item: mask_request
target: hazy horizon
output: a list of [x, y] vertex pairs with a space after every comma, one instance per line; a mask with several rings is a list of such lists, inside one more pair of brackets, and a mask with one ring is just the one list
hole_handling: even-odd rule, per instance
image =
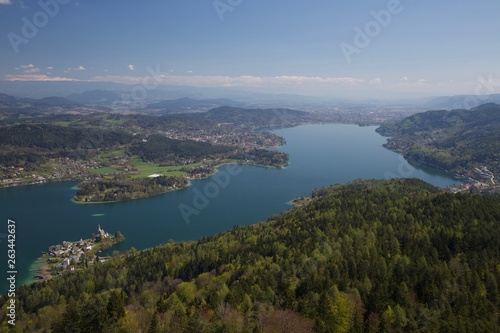
[[5, 83], [17, 81], [64, 82], [113, 82], [155, 88], [159, 85], [223, 88], [263, 93], [342, 97], [348, 99], [392, 99], [450, 95], [482, 95], [500, 92], [499, 60], [500, 44], [495, 43], [500, 26], [496, 16], [500, 9], [500, 2], [489, 0], [477, 3], [448, 0], [432, 3], [407, 0], [319, 2], [306, 2], [219, 0], [193, 3], [178, 1], [91, 1], [81, 2], [66, 0], [0, 0], [0, 15], [2, 19], [0, 46], [0, 79]]

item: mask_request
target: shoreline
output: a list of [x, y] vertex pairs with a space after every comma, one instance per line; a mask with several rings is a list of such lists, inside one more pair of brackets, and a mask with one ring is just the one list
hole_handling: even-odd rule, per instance
[[72, 181], [79, 182], [82, 180], [79, 178], [68, 178], [66, 179], [63, 178], [59, 179], [46, 179], [42, 181], [34, 182], [27, 182], [12, 184], [0, 186], [0, 189], [10, 188], [19, 187], [35, 186], [49, 183], [64, 182], [68, 182]]
[[[12, 183], [6, 184], [0, 181], [0, 189], [5, 188], [18, 187], [34, 185], [40, 185], [53, 182], [75, 181], [81, 183], [84, 179], [86, 175], [81, 175], [81, 177], [75, 176], [77, 177], [56, 178], [58, 179], [50, 178], [45, 178], [42, 180], [29, 181], [17, 183]], [[79, 201], [74, 200], [74, 198], [71, 199], [72, 202], [78, 204], [96, 204], [117, 202], [133, 200], [152, 197], [158, 195], [168, 193], [168, 192], [178, 190], [178, 189], [173, 189], [160, 193], [149, 196], [138, 198], [125, 200], [111, 201], [85, 202]], [[287, 166], [269, 166], [256, 164], [246, 163], [240, 163], [235, 160], [227, 160], [223, 162], [215, 165], [216, 169], [224, 165], [235, 164], [244, 164], [265, 167], [283, 168]], [[275, 130], [290, 128], [296, 127], [302, 124], [291, 124], [293, 125], [282, 126], [278, 126], [274, 128], [260, 129], [262, 128], [254, 128], [253, 131], [267, 131], [271, 132]], [[271, 148], [275, 149], [281, 147], [287, 143], [285, 142], [270, 146], [265, 146], [254, 147], [257, 149], [267, 149]], [[196, 179], [204, 179], [214, 175], [217, 172], [214, 172], [202, 178], [193, 178]], [[189, 184], [185, 187], [179, 189], [184, 189], [190, 186], [190, 181], [193, 180], [188, 178]], [[78, 189], [78, 184], [71, 188], [74, 189]]]
[[[134, 198], [125, 200], [103, 201], [88, 202], [80, 201], [75, 200], [73, 196], [70, 201], [75, 204], [84, 204], [82, 205], [91, 204], [106, 204], [123, 202], [144, 199], [150, 198], [179, 190], [187, 189], [192, 185], [192, 180], [200, 180], [209, 178], [215, 175], [219, 172], [219, 168], [226, 165], [246, 165], [267, 168], [274, 168], [283, 169], [287, 166], [272, 166], [252, 163], [240, 162], [237, 160], [228, 160], [214, 165], [215, 171], [209, 174], [204, 177], [198, 178], [188, 178], [188, 182], [187, 186], [181, 188], [171, 189], [167, 190], [167, 191], [148, 196], [138, 198]], [[280, 145], [276, 147], [281, 147]]]
[[[38, 282], [50, 280], [53, 277], [51, 273], [50, 272], [50, 268], [49, 264], [45, 263], [35, 272], [37, 273], [33, 278], [35, 282]], [[41, 257], [37, 259], [37, 262], [41, 262], [44, 261], [42, 257]]]
[[[273, 168], [273, 166], [266, 166], [255, 164], [241, 162], [233, 161], [220, 161], [222, 162], [214, 166], [217, 170], [212, 173], [209, 174], [205, 177], [199, 178], [195, 178], [192, 180], [199, 179], [205, 179], [216, 174], [218, 172], [219, 172], [221, 167], [225, 165], [242, 165], [242, 164], [268, 168]], [[109, 201], [107, 202], [88, 202], [86, 203], [93, 204], [106, 203], [121, 202], [119, 201]], [[190, 179], [188, 186], [184, 188], [186, 188], [192, 185], [192, 183]], [[76, 201], [73, 203], [80, 203], [82, 204], [86, 202], [76, 202]], [[139, 198], [142, 199], [146, 199], [151, 197], [145, 197], [143, 198]], [[291, 203], [292, 200], [287, 203], [293, 206]], [[128, 200], [126, 201], [136, 200], [138, 199], [130, 199], [132, 200]], [[159, 193], [161, 194], [157, 194], [157, 195], [164, 194], [166, 193]], [[32, 275], [31, 273], [31, 277], [32, 279]], [[34, 280], [32, 281], [36, 281], [38, 280]], [[42, 281], [44, 280], [40, 280], [38, 281]], [[170, 190], [173, 191], [175, 190]]]
[[[42, 252], [42, 255], [33, 262], [30, 267], [30, 272], [36, 272], [22, 283], [24, 284], [30, 284], [49, 280], [53, 277], [62, 274], [66, 271], [72, 271], [76, 268], [77, 270], [84, 260], [76, 259], [77, 263], [69, 263], [71, 258], [71, 254], [81, 256], [90, 251], [95, 255], [94, 258], [96, 258], [97, 254], [105, 250], [113, 248], [117, 244], [121, 243], [125, 239], [109, 235], [108, 233], [101, 229], [99, 224], [98, 231], [99, 231], [98, 235], [84, 240], [76, 241], [63, 241], [61, 245], [51, 245], [49, 248], [49, 252]], [[90, 244], [91, 248], [86, 250], [82, 247]], [[80, 253], [71, 252], [75, 247]], [[64, 261], [68, 259], [68, 264], [64, 265]], [[64, 251], [66, 252], [55, 252], [58, 251]], [[54, 247], [56, 249], [50, 249]], [[62, 266], [60, 266], [62, 261]]]
[[82, 205], [103, 204], [107, 204], [123, 202], [137, 200], [150, 198], [161, 195], [171, 192], [188, 188], [190, 186], [188, 183], [188, 186], [182, 188], [174, 189], [170, 189], [164, 192], [159, 193], [143, 197], [124, 200], [104, 201], [87, 201], [89, 202], [75, 200], [73, 196], [71, 199], [68, 199], [73, 203], [78, 205]]
[[410, 165], [428, 169], [431, 170], [435, 170], [440, 172], [462, 183], [469, 181], [479, 181], [470, 177], [459, 174], [451, 170], [447, 170], [439, 166], [430, 164], [422, 163], [416, 160], [412, 159], [407, 156], [406, 152], [395, 148], [394, 149], [386, 146], [386, 144], [383, 144], [382, 147], [388, 150], [396, 153], [402, 156]]
[[[122, 202], [149, 198], [171, 192], [188, 188], [192, 185], [192, 180], [206, 179], [217, 174], [219, 168], [225, 165], [247, 165], [266, 168], [286, 168], [286, 166], [273, 166], [258, 164], [242, 162], [238, 162], [237, 160], [228, 160], [215, 165], [214, 166], [216, 171], [207, 175], [206, 177], [198, 178], [188, 178], [188, 185], [185, 187], [175, 189], [171, 189], [160, 193], [149, 196], [144, 197], [125, 200], [105, 201], [88, 202], [80, 201], [75, 200], [73, 197], [69, 199], [72, 203], [85, 205], [90, 204], [105, 204]], [[83, 180], [80, 178], [72, 178], [70, 179], [50, 179], [35, 183], [24, 183], [1, 186], [0, 189], [33, 186], [42, 185], [50, 183], [65, 182], [80, 182]], [[78, 184], [74, 185], [76, 186], [71, 187], [72, 190], [78, 190]], [[278, 148], [282, 146], [272, 146], [270, 147], [261, 147], [264, 148]]]

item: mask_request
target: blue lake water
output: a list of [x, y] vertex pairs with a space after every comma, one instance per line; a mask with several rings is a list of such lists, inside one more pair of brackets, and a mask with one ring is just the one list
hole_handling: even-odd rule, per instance
[[[375, 126], [361, 127], [355, 125], [331, 124], [327, 125], [305, 125], [292, 128], [276, 130], [276, 134], [285, 137], [287, 144], [277, 149], [290, 154], [290, 165], [282, 169], [268, 168], [245, 165], [226, 165], [219, 168], [219, 174], [206, 179], [193, 181], [189, 188], [149, 198], [124, 202], [101, 204], [75, 204], [70, 200], [75, 193], [75, 182], [64, 182], [5, 189], [0, 189], [0, 198], [3, 226], [0, 230], [0, 248], [3, 254], [0, 269], [7, 273], [7, 243], [5, 237], [8, 217], [16, 221], [16, 249], [17, 285], [31, 281], [34, 273], [30, 271], [30, 266], [50, 245], [87, 238], [97, 231], [98, 223], [105, 230], [111, 233], [121, 231], [127, 239], [113, 249], [124, 250], [133, 247], [139, 250], [155, 246], [171, 240], [191, 240], [230, 229], [236, 225], [252, 224], [290, 208], [289, 201], [301, 195], [309, 195], [313, 189], [361, 178], [380, 179], [396, 177], [414, 177], [422, 179], [436, 186], [443, 187], [457, 183], [455, 179], [439, 171], [414, 167], [404, 160], [401, 156], [382, 147], [386, 139], [375, 132]], [[0, 293], [7, 291], [7, 282], [1, 282]]]

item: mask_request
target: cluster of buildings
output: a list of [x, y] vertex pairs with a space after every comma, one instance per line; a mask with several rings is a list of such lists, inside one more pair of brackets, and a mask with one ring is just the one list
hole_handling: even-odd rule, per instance
[[232, 146], [236, 146], [242, 149], [250, 149], [262, 147], [279, 145], [282, 143], [280, 138], [273, 134], [266, 132], [261, 132], [255, 131], [250, 128], [242, 127], [235, 125], [226, 123], [222, 123], [212, 129], [203, 129], [188, 131], [177, 129], [165, 130], [160, 133], [171, 139], [183, 140], [187, 140], [187, 139], [199, 142], [208, 142], [215, 145]]
[[61, 244], [53, 245], [49, 247], [48, 255], [52, 257], [58, 258], [62, 258], [62, 261], [54, 265], [54, 268], [66, 270], [67, 269], [73, 270], [74, 268], [73, 263], [79, 263], [83, 255], [87, 252], [93, 250], [95, 243], [99, 242], [104, 239], [110, 237], [108, 233], [101, 229], [99, 224], [98, 228], [98, 232], [95, 237], [85, 240], [80, 239], [80, 241], [74, 242], [69, 242], [65, 241]]
[[22, 167], [2, 167], [0, 164], [0, 187], [11, 187], [25, 185], [41, 184], [51, 180], [72, 180], [80, 178], [87, 172], [100, 166], [98, 161], [75, 160], [65, 157], [67, 158], [59, 158], [51, 159], [50, 163], [54, 165], [54, 169], [50, 171], [45, 171], [39, 170], [36, 172], [42, 174], [35, 174]]
[[25, 185], [30, 185], [41, 184], [46, 182], [46, 178], [44, 177], [32, 174], [22, 178], [17, 177], [2, 179], [0, 179], [0, 187], [13, 187]]
[[500, 185], [495, 182], [495, 177], [494, 173], [489, 170], [486, 166], [481, 166], [475, 168], [467, 173], [466, 176], [461, 177], [467, 177], [468, 182], [466, 183], [448, 188], [448, 190], [454, 193], [462, 192], [479, 193], [500, 193]]
[[474, 171], [482, 177], [485, 178], [490, 179], [493, 185], [495, 185], [494, 177], [495, 179], [495, 177], [493, 173], [489, 170], [488, 170], [486, 166], [482, 166], [478, 168], [475, 168]]
[[79, 159], [77, 160], [65, 157], [66, 158], [57, 158], [52, 161], [55, 166], [55, 169], [53, 174], [49, 176], [49, 178], [56, 179], [76, 178], [82, 175], [86, 172], [99, 167], [100, 166], [99, 162], [91, 160], [87, 160]]

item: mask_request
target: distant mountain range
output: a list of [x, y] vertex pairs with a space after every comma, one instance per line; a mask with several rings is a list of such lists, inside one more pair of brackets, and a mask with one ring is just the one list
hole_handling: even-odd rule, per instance
[[[397, 100], [349, 99], [338, 95], [326, 96], [308, 96], [296, 94], [288, 94], [262, 93], [235, 87], [201, 87], [170, 85], [159, 85], [154, 89], [145, 89], [145, 94], [138, 99], [141, 103], [141, 107], [146, 105], [150, 109], [163, 109], [168, 112], [179, 108], [189, 110], [189, 108], [205, 108], [207, 103], [211, 108], [224, 105], [235, 106], [241, 106], [268, 107], [281, 106], [293, 108], [299, 108], [305, 105], [321, 107], [342, 107], [368, 105], [387, 107], [410, 107], [424, 110], [437, 109], [469, 109], [485, 103], [500, 103], [500, 94], [482, 95], [464, 95], [417, 98], [405, 98]], [[72, 101], [88, 105], [105, 106], [111, 106], [124, 97], [133, 95], [133, 90], [141, 85], [122, 84], [110, 82], [89, 82], [77, 81], [55, 82], [27, 81], [0, 81], [0, 92], [15, 96], [22, 96], [37, 99], [49, 96], [62, 96]]]
[[283, 108], [261, 109], [252, 109], [225, 106], [212, 109], [206, 113], [205, 117], [210, 120], [222, 123], [251, 124], [258, 127], [264, 127], [285, 126], [303, 122], [308, 120], [311, 115], [307, 112]]
[[91, 90], [80, 93], [71, 94], [66, 97], [68, 99], [79, 103], [91, 105], [106, 106], [110, 106], [114, 103], [122, 100], [122, 93], [114, 91], [106, 90]]
[[20, 98], [16, 97], [5, 94], [0, 94], [0, 109], [8, 108], [13, 109], [44, 109], [57, 107], [64, 108], [68, 108], [83, 107], [84, 105], [80, 103], [69, 100], [65, 98], [55, 96], [40, 98], [42, 99]]
[[424, 104], [427, 108], [446, 109], [450, 110], [455, 109], [468, 109], [476, 107], [483, 104], [490, 103], [495, 103], [500, 104], [500, 94], [491, 94], [489, 95], [467, 95], [445, 96], [431, 98], [428, 102]]
[[244, 106], [245, 104], [240, 102], [228, 99], [201, 99], [201, 100], [189, 98], [184, 98], [170, 100], [166, 100], [151, 104], [147, 105], [146, 109], [157, 109], [166, 112], [178, 112], [198, 110], [206, 110], [222, 106], [234, 106], [232, 107]]
[[[235, 87], [200, 87], [173, 85], [159, 85], [153, 89], [147, 89], [140, 85], [124, 84], [109, 82], [99, 82], [67, 81], [63, 82], [21, 81], [0, 81], [0, 92], [15, 96], [23, 96], [33, 98], [40, 98], [48, 96], [65, 96], [72, 100], [89, 105], [111, 106], [105, 104], [105, 100], [113, 100], [118, 96], [114, 94], [132, 96], [133, 100], [134, 89], [141, 87], [145, 89], [136, 100], [151, 104], [159, 101], [180, 99], [185, 97], [198, 100], [215, 99], [221, 98], [240, 101], [248, 104], [253, 103], [272, 105], [285, 105], [290, 102], [317, 101], [316, 97], [287, 94], [260, 93], [239, 89]], [[112, 93], [107, 96], [104, 91]], [[232, 103], [231, 106], [240, 106]]]

